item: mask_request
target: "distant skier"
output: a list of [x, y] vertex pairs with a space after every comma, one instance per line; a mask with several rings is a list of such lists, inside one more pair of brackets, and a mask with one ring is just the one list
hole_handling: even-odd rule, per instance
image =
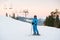
[[33, 28], [33, 35], [39, 35], [39, 33], [37, 27], [38, 20], [36, 15], [35, 14], [32, 22]]

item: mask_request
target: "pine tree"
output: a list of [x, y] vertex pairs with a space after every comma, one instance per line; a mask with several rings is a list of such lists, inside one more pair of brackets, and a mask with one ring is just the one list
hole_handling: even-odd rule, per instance
[[11, 17], [15, 19], [15, 13], [13, 13], [13, 17]]
[[47, 18], [46, 16], [45, 25], [48, 26], [52, 26], [53, 28], [54, 24], [54, 20], [53, 15], [54, 12], [51, 12], [51, 16], [50, 14]]
[[7, 18], [8, 16], [8, 14], [6, 13]]
[[59, 27], [59, 15], [57, 15], [56, 20], [56, 21], [55, 24], [56, 22], [56, 27]]

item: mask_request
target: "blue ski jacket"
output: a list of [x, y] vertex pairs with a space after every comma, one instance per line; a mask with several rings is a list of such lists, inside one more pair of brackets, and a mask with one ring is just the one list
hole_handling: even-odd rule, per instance
[[37, 26], [38, 23], [38, 19], [36, 18], [34, 18], [32, 22], [33, 27], [34, 26]]

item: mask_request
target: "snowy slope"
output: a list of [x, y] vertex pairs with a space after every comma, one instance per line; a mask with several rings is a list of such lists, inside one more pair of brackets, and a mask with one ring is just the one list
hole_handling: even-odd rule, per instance
[[45, 26], [38, 26], [39, 34], [40, 32], [41, 36], [32, 36], [32, 28], [31, 30], [32, 26], [32, 25], [28, 23], [23, 22], [15, 20], [14, 19], [2, 16], [0, 16], [0, 40], [60, 40], [60, 29], [56, 28], [49, 27]]

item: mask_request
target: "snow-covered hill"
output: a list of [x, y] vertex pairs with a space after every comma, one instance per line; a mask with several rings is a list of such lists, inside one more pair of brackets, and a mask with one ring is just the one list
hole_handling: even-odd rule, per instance
[[60, 29], [56, 28], [49, 27], [45, 26], [38, 26], [39, 33], [42, 35], [38, 36], [32, 36], [32, 25], [28, 23], [15, 20], [14, 19], [2, 16], [0, 16], [0, 40], [60, 40]]

